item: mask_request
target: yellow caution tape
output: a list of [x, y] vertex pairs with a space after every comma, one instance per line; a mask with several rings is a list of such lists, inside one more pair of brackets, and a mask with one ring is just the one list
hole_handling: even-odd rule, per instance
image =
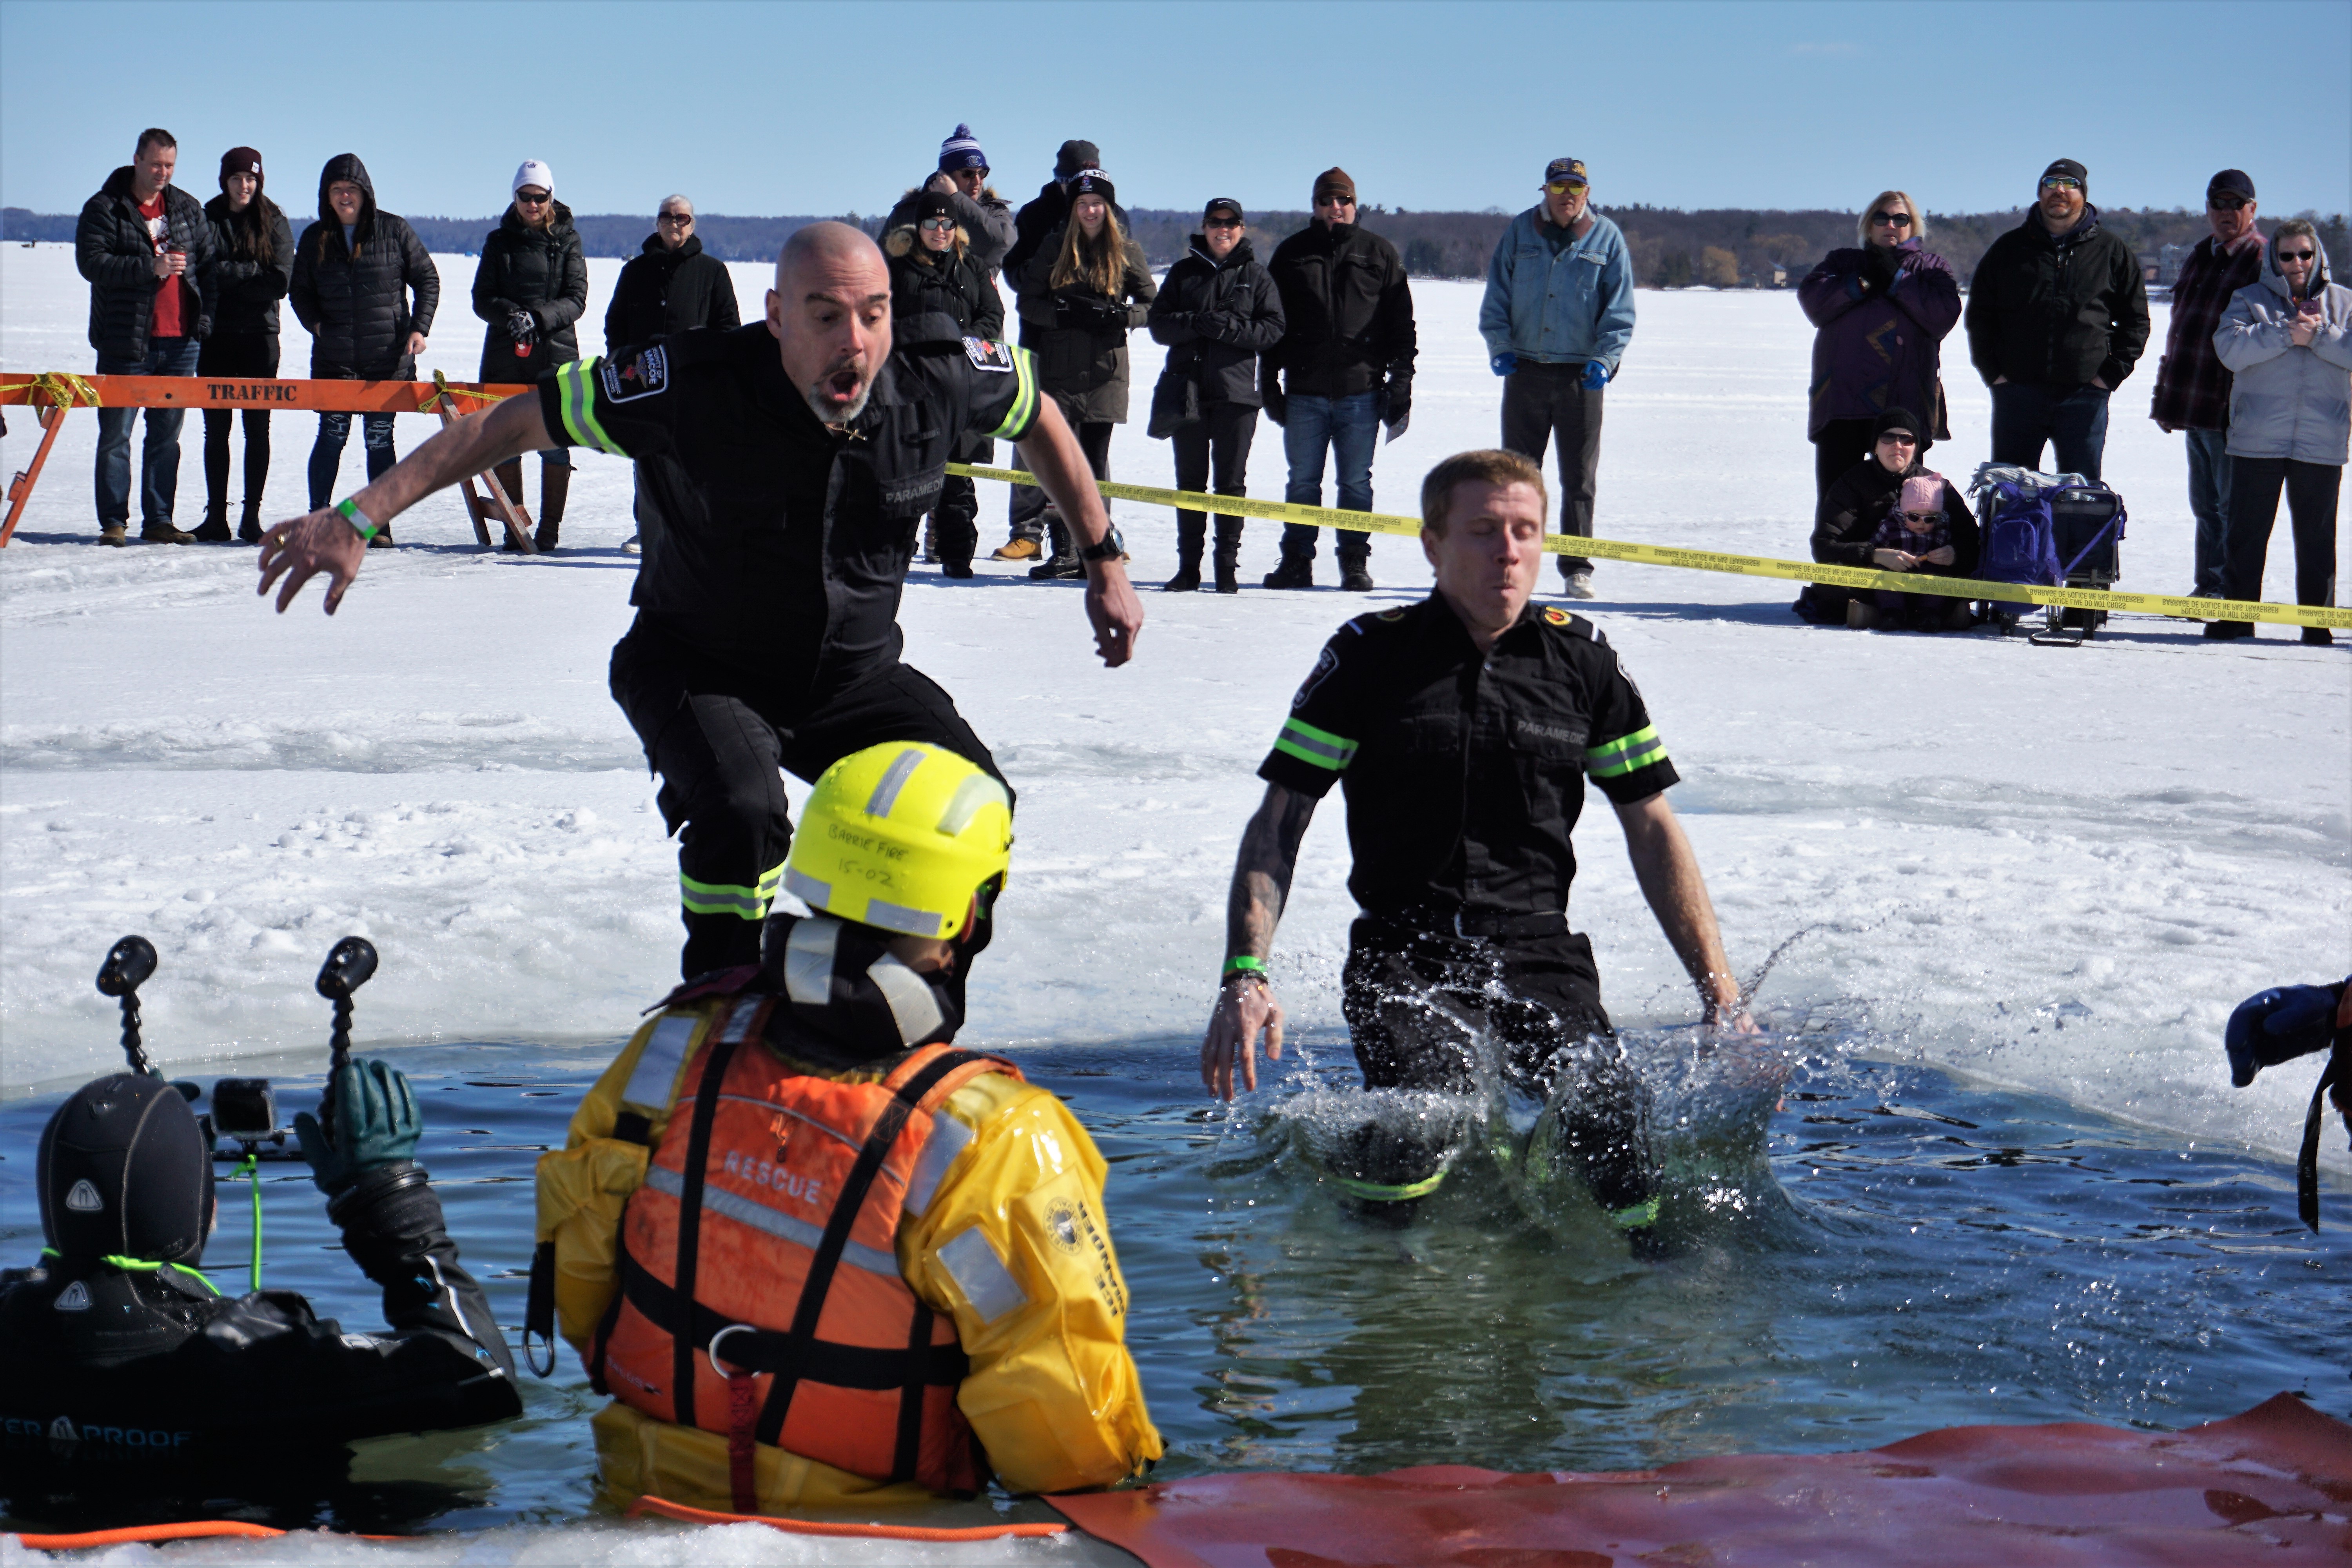
[[69, 373], [37, 373], [26, 375], [0, 377], [0, 392], [22, 391], [26, 394], [25, 402], [30, 405], [37, 398], [47, 397], [54, 409], [69, 408], [79, 402], [94, 407], [101, 405], [98, 392], [82, 377]]
[[[1860, 588], [2209, 621], [2260, 622], [2352, 629], [2352, 608], [2298, 605], [1997, 583], [1923, 573], [1904, 573], [1552, 534], [1542, 546], [1549, 552], [1669, 567]], [[1418, 537], [1423, 526], [1419, 519], [1097, 480], [1097, 489], [1108, 499], [1324, 527]], [[951, 463], [947, 471], [970, 478], [1033, 485], [1039, 481], [1026, 471]]]
[[449, 384], [445, 373], [437, 369], [434, 373], [435, 392], [426, 395], [419, 404], [418, 413], [434, 413], [446, 399], [455, 410], [457, 399], [470, 397], [485, 404], [493, 404], [503, 400], [509, 394], [496, 394]]

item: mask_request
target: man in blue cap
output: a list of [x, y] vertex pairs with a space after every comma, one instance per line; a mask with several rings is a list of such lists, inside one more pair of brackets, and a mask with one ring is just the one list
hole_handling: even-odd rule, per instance
[[919, 186], [908, 189], [893, 208], [882, 232], [887, 233], [915, 222], [914, 207], [919, 197], [929, 192], [947, 195], [951, 214], [969, 236], [970, 251], [994, 279], [1014, 238], [1013, 213], [1009, 202], [987, 184], [991, 165], [968, 124], [960, 123], [941, 145], [937, 170]]
[[[1615, 374], [1634, 327], [1635, 309], [1630, 254], [1619, 226], [1590, 209], [1587, 168], [1580, 159], [1554, 158], [1545, 171], [1541, 202], [1515, 217], [1493, 253], [1478, 322], [1495, 374], [1505, 378], [1500, 445], [1541, 464], [1547, 444], [1556, 444], [1561, 500], [1560, 531], [1567, 536], [1591, 537], [1605, 386]], [[1559, 564], [1569, 597], [1591, 599], [1591, 563], [1582, 557], [1561, 555]]]

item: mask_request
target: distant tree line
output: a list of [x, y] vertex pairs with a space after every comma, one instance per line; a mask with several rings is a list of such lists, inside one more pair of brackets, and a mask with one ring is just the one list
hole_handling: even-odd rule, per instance
[[[1793, 286], [1828, 250], [1855, 244], [1855, 214], [1826, 210], [1678, 209], [1635, 205], [1601, 208], [1624, 229], [1638, 286], [1655, 289]], [[1361, 209], [1360, 222], [1395, 243], [1411, 275], [1427, 278], [1480, 278], [1512, 215], [1503, 212], [1413, 212], [1374, 205]], [[743, 217], [708, 213], [698, 217], [697, 233], [706, 251], [730, 261], [771, 261], [788, 235], [820, 216]], [[1990, 214], [1927, 214], [1927, 247], [1947, 259], [1964, 284], [1993, 238], [2026, 219], [2021, 208]], [[2166, 245], [2191, 246], [2209, 232], [2201, 212], [2102, 208], [2099, 220], [2152, 266]], [[1199, 220], [1191, 209], [1133, 208], [1129, 213], [1136, 237], [1155, 267], [1181, 258]], [[636, 255], [652, 229], [649, 215], [573, 215], [589, 256], [624, 258]], [[473, 255], [499, 218], [411, 217], [407, 218], [429, 250]], [[41, 214], [0, 207], [0, 239], [72, 241], [77, 215]], [[1310, 214], [1299, 210], [1258, 212], [1249, 232], [1262, 260], [1282, 238], [1306, 226]], [[2322, 217], [2308, 211], [2332, 257], [2352, 267], [2352, 242], [2343, 213]], [[884, 219], [850, 213], [844, 219], [876, 233]]]

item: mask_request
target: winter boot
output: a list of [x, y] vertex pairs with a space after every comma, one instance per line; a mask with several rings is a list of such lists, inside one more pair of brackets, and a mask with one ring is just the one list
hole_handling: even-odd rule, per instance
[[1307, 557], [1285, 554], [1275, 571], [1266, 574], [1263, 580], [1265, 587], [1278, 589], [1306, 589], [1313, 586], [1312, 562]]
[[571, 468], [542, 465], [541, 510], [533, 537], [534, 547], [541, 553], [555, 552], [560, 541], [560, 527], [565, 508], [572, 472]]
[[1004, 561], [1017, 561], [1032, 559], [1040, 554], [1039, 543], [1034, 538], [1025, 535], [1017, 535], [991, 553], [991, 559]]
[[1220, 517], [1215, 521], [1214, 584], [1216, 593], [1231, 595], [1238, 592], [1237, 565], [1243, 527], [1242, 519]]
[[1368, 563], [1360, 559], [1341, 563], [1340, 588], [1349, 592], [1370, 592], [1376, 586], [1368, 570]]
[[1043, 515], [1053, 545], [1051, 556], [1030, 569], [1030, 577], [1041, 580], [1073, 580], [1085, 577], [1085, 569], [1076, 553], [1073, 537], [1055, 509], [1049, 506]]
[[226, 501], [207, 502], [205, 519], [192, 536], [195, 541], [207, 543], [230, 542], [232, 536], [226, 520]]
[[259, 542], [265, 531], [260, 521], [260, 498], [249, 498], [244, 502], [236, 535], [237, 542], [251, 544]]
[[195, 535], [167, 523], [143, 525], [140, 536], [142, 542], [184, 545], [194, 542]]
[[1177, 520], [1179, 566], [1177, 573], [1163, 584], [1163, 591], [1172, 593], [1190, 593], [1198, 591], [1201, 582], [1200, 567], [1206, 532], [1206, 523], [1200, 514], [1180, 511]]
[[1851, 629], [1874, 629], [1881, 626], [1885, 618], [1877, 607], [1866, 604], [1857, 597], [1848, 601], [1846, 625]]

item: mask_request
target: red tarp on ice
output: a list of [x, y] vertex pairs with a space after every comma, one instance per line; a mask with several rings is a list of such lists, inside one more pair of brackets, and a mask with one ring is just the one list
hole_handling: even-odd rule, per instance
[[1907, 1568], [2117, 1564], [2216, 1568], [2233, 1563], [2343, 1565], [2352, 1559], [2352, 1428], [2284, 1394], [2239, 1416], [2166, 1436], [2084, 1424], [1946, 1428], [1861, 1454], [1706, 1458], [1641, 1472], [1511, 1475], [1464, 1467], [1424, 1467], [1365, 1477], [1265, 1473], [1203, 1478], [1050, 1500], [1087, 1532], [1130, 1551], [1154, 1568], [1595, 1568], [1637, 1563], [1903, 1565]]

